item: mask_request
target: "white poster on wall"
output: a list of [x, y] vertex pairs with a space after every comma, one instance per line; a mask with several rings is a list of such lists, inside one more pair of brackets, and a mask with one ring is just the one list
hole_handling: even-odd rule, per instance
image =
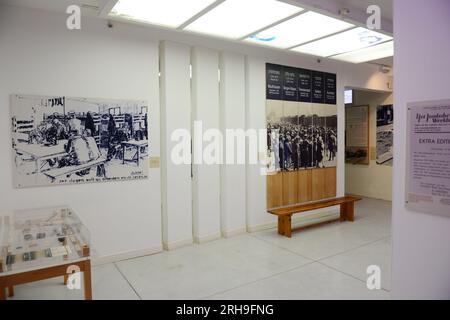
[[408, 123], [407, 160], [406, 207], [414, 211], [446, 216], [450, 217], [450, 100], [445, 101], [421, 102], [408, 104]]
[[13, 174], [15, 186], [19, 188], [52, 185], [73, 184], [110, 181], [126, 181], [148, 178], [148, 125], [147, 113], [148, 107], [146, 101], [75, 98], [60, 96], [45, 96], [11, 95], [11, 110], [13, 165]]

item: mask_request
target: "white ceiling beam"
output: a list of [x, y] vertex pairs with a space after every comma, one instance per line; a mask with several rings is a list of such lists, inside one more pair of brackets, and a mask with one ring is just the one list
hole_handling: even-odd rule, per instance
[[108, 17], [109, 14], [119, 0], [98, 0], [99, 2], [99, 17], [104, 18]]
[[[306, 9], [327, 15], [333, 17], [338, 18], [351, 23], [354, 23], [355, 25], [367, 28], [367, 21], [369, 14], [356, 8], [346, 5], [344, 5], [335, 0], [278, 0], [287, 3], [297, 5]], [[393, 36], [393, 24], [391, 20], [381, 18], [381, 30], [373, 30], [375, 31], [387, 34]], [[351, 9], [348, 15], [343, 16], [339, 14], [339, 10], [343, 8]]]
[[194, 21], [196, 20], [219, 5], [225, 1], [226, 0], [218, 0], [216, 1], [201, 11], [186, 21], [176, 29], [181, 30], [183, 29]]
[[282, 23], [293, 18], [308, 12], [307, 10], [303, 10], [278, 21], [272, 23], [259, 29], [252, 32], [240, 38], [239, 40], [244, 40], [253, 35], [263, 31], [277, 25]]

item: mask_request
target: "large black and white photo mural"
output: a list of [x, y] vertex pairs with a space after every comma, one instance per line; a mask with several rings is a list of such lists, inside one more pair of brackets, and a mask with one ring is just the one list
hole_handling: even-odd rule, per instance
[[11, 113], [14, 185], [18, 188], [111, 181], [126, 181], [148, 178], [148, 160], [149, 148], [148, 125], [148, 104], [144, 101], [91, 99], [56, 96], [11, 95]]
[[337, 123], [336, 90], [336, 75], [327, 73], [270, 64], [266, 64], [267, 85], [266, 92], [266, 111], [268, 156], [270, 160], [270, 171], [277, 172], [296, 171], [306, 169], [337, 167]]

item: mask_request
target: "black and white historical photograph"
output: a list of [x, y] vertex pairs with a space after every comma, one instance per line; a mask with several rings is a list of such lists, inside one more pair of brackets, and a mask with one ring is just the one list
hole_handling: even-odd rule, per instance
[[356, 106], [346, 107], [346, 147], [345, 151], [346, 159], [345, 157], [346, 163], [355, 164], [360, 164], [369, 165], [370, 161], [369, 156], [369, 105], [364, 106]]
[[314, 142], [313, 163], [314, 167], [337, 167], [337, 110], [336, 106], [330, 105], [316, 104], [318, 105], [312, 104], [312, 112], [314, 131], [314, 136], [313, 140]]
[[275, 171], [292, 171], [304, 169], [334, 167], [337, 165], [336, 154], [337, 156], [337, 111], [336, 106], [305, 103], [283, 102], [277, 102], [268, 100], [267, 109], [268, 146], [271, 163], [271, 168]]
[[394, 114], [393, 105], [385, 105], [381, 106], [378, 106], [377, 111], [377, 164], [393, 166], [393, 148]]
[[281, 166], [284, 162], [280, 157], [281, 141], [280, 137], [281, 133], [283, 113], [283, 101], [275, 100], [266, 100], [266, 111], [267, 133], [267, 150], [268, 156], [270, 160], [268, 166], [269, 172], [276, 172], [281, 171]]
[[93, 182], [116, 181], [124, 181], [148, 178], [148, 156], [149, 152], [148, 121], [148, 104], [144, 101], [108, 100], [98, 99], [76, 98], [61, 96], [47, 96], [13, 95], [11, 99], [11, 112], [14, 183], [19, 188], [52, 185], [75, 184]]

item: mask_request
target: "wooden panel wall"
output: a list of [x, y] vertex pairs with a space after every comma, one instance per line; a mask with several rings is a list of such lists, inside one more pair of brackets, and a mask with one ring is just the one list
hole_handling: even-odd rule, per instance
[[333, 167], [329, 168], [321, 169], [325, 171], [326, 184], [325, 182], [325, 198], [331, 198], [336, 197], [337, 191], [337, 172], [336, 167]]
[[337, 172], [335, 167], [329, 168], [322, 168], [303, 170], [288, 172], [280, 172], [274, 175], [267, 176], [267, 209], [301, 203], [336, 197], [336, 176]]
[[312, 170], [312, 200], [315, 201], [323, 199], [325, 199], [325, 194], [326, 194], [325, 190], [327, 182], [325, 169], [319, 168], [321, 169], [316, 169]]
[[283, 174], [280, 172], [274, 175], [268, 175], [267, 178], [267, 208], [273, 208], [283, 206]]
[[297, 203], [299, 203], [308, 202], [312, 200], [312, 170], [300, 170], [302, 171], [298, 171], [298, 190]]
[[286, 205], [296, 204], [298, 201], [298, 189], [299, 185], [298, 180], [298, 172], [296, 171], [292, 171], [290, 172], [283, 172], [282, 174], [283, 186], [283, 204]]

